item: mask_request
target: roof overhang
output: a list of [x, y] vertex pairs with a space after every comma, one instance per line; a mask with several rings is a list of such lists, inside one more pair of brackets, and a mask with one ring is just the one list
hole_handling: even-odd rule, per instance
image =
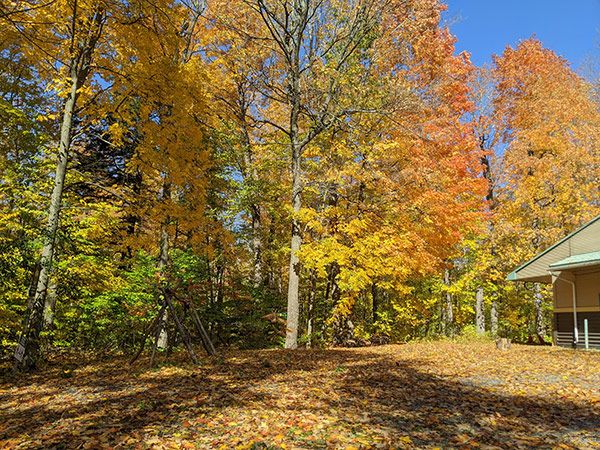
[[[600, 214], [593, 219], [517, 268], [507, 276], [507, 280], [512, 281], [539, 282], [548, 283], [552, 282], [551, 271], [557, 272], [589, 267], [600, 265]], [[579, 242], [575, 247], [573, 242]], [[573, 255], [574, 251], [578, 253]]]
[[550, 263], [549, 269], [553, 271], [567, 271], [576, 269], [592, 267], [596, 266], [600, 266], [600, 251], [596, 251], [598, 252], [593, 252], [571, 256], [551, 264]]
[[520, 276], [518, 271], [513, 271], [507, 276], [507, 280], [510, 281], [536, 282], [543, 283], [552, 283], [552, 275], [550, 274], [541, 276], [529, 277]]

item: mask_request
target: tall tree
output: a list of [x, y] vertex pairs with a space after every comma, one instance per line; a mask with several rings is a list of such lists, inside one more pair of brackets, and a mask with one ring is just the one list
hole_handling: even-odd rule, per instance
[[58, 140], [58, 159], [54, 176], [54, 185], [48, 209], [48, 219], [40, 263], [40, 270], [33, 300], [28, 306], [27, 320], [15, 354], [17, 366], [24, 368], [34, 367], [38, 359], [39, 347], [39, 338], [43, 325], [43, 314], [45, 298], [47, 292], [52, 261], [54, 255], [64, 183], [71, 146], [74, 123], [82, 88], [86, 85], [93, 71], [92, 60], [102, 37], [107, 15], [106, 5], [102, 3], [68, 2], [61, 2], [39, 5], [35, 8], [23, 8], [25, 2], [13, 2], [2, 17], [3, 24], [18, 31], [24, 52], [29, 54], [39, 62], [38, 73], [53, 77], [58, 97], [64, 100], [60, 112], [60, 128]]
[[442, 6], [436, 3], [398, 2], [385, 9], [379, 31], [381, 39], [377, 41], [370, 56], [378, 76], [363, 81], [362, 88], [370, 100], [369, 110], [384, 113], [356, 115], [343, 127], [338, 127], [310, 153], [320, 163], [318, 171], [313, 165], [309, 182], [316, 197], [324, 199], [304, 215], [307, 226], [315, 234], [302, 252], [306, 266], [324, 276], [329, 267], [335, 267], [335, 280], [340, 301], [335, 302], [333, 316], [348, 316], [375, 282], [379, 291], [390, 295], [393, 314], [399, 320], [412, 318], [417, 300], [414, 286], [427, 275], [442, 269], [453, 248], [465, 234], [479, 223], [479, 209], [482, 184], [476, 175], [480, 162], [470, 123], [464, 120], [473, 106], [468, 97], [471, 66], [466, 55], [453, 55], [453, 37], [440, 24]]
[[292, 227], [288, 276], [286, 348], [293, 348], [297, 346], [300, 305], [299, 293], [300, 267], [299, 252], [302, 240], [301, 227], [299, 216], [302, 206], [303, 181], [302, 176], [302, 163], [304, 151], [318, 136], [361, 108], [360, 104], [348, 102], [360, 79], [359, 73], [352, 73], [354, 83], [350, 83], [346, 74], [351, 58], [357, 53], [376, 25], [379, 3], [372, 1], [355, 1], [315, 2], [311, 0], [294, 0], [281, 3], [264, 0], [246, 3], [252, 11], [260, 17], [269, 34], [270, 48], [273, 57], [266, 77], [260, 80], [267, 103], [267, 108], [260, 111], [258, 119], [284, 135], [287, 143], [291, 166], [291, 183]]
[[495, 114], [494, 101], [497, 93], [491, 69], [487, 67], [478, 68], [472, 84], [472, 96], [475, 107], [472, 119], [474, 127], [474, 133], [479, 147], [482, 170], [481, 175], [486, 184], [485, 205], [485, 213], [483, 227], [478, 237], [477, 254], [473, 261], [474, 276], [480, 285], [476, 289], [476, 323], [478, 329], [485, 330], [485, 322], [483, 317], [485, 313], [485, 297], [489, 298], [490, 308], [490, 327], [494, 336], [497, 332], [499, 284], [503, 279], [504, 274], [497, 266], [495, 235], [495, 215], [498, 204], [496, 196], [496, 191], [498, 164], [497, 154], [500, 135]]
[[503, 54], [495, 59], [498, 94], [496, 104], [498, 119], [504, 131], [503, 139], [507, 146], [503, 163], [502, 183], [505, 187], [503, 194], [508, 201], [503, 202], [502, 212], [506, 220], [512, 220], [511, 226], [522, 233], [523, 251], [531, 253], [549, 244], [597, 213], [595, 202], [598, 195], [597, 172], [599, 152], [595, 144], [599, 131], [598, 125], [599, 113], [591, 98], [591, 86], [572, 71], [566, 61], [547, 49], [535, 38], [523, 42], [515, 49], [508, 47]]
[[[217, 74], [202, 56], [203, 47], [210, 41], [211, 34], [200, 20], [206, 6], [201, 2], [181, 2], [160, 1], [151, 4], [141, 3], [135, 22], [121, 24], [119, 29], [117, 62], [121, 76], [115, 79], [114, 96], [122, 106], [119, 113], [123, 120], [111, 133], [125, 135], [133, 129], [138, 136], [136, 149], [127, 169], [139, 173], [142, 189], [134, 195], [130, 208], [141, 219], [135, 241], [138, 248], [149, 250], [156, 255], [156, 296], [169, 307], [161, 309], [161, 316], [158, 321], [157, 346], [163, 348], [168, 344], [167, 324], [174, 311], [171, 305], [173, 286], [172, 253], [175, 248], [206, 247], [204, 229], [209, 221], [206, 216], [207, 191], [211, 178], [211, 144], [208, 130], [212, 127], [211, 87], [217, 92]], [[173, 316], [174, 323], [179, 327], [180, 318]]]
[[[507, 47], [503, 54], [495, 58], [494, 76], [497, 88], [495, 103], [497, 124], [503, 132], [502, 139], [505, 146], [500, 175], [497, 213], [498, 241], [504, 251], [498, 253], [506, 256], [500, 262], [506, 269], [532, 257], [600, 212], [597, 200], [600, 193], [597, 180], [600, 155], [597, 145], [600, 134], [600, 113], [592, 98], [592, 86], [572, 71], [565, 60], [543, 46], [539, 40], [533, 38], [522, 42], [515, 48]], [[540, 287], [536, 286], [530, 294], [533, 300], [537, 333], [545, 334]]]

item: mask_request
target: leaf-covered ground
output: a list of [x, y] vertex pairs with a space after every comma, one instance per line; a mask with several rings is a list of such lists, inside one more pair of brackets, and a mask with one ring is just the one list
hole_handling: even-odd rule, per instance
[[76, 365], [74, 371], [65, 373], [65, 361], [55, 363], [40, 373], [0, 383], [0, 445], [7, 448], [342, 448], [600, 448], [600, 353], [550, 348], [515, 346], [507, 351], [496, 350], [493, 344], [466, 344], [437, 342], [355, 349], [307, 350], [290, 351], [276, 350], [235, 352], [204, 360], [199, 368], [186, 363], [183, 354], [172, 364], [156, 369], [147, 369], [147, 360], [130, 367], [125, 360]]

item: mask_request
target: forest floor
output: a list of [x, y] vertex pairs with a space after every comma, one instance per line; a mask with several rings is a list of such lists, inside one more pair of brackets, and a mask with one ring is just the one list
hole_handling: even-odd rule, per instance
[[157, 369], [148, 368], [146, 359], [130, 367], [124, 358], [86, 364], [72, 360], [57, 360], [38, 373], [0, 382], [0, 448], [179, 448], [256, 449], [329, 448], [600, 448], [600, 353], [545, 347], [514, 346], [506, 351], [497, 350], [492, 343], [431, 342], [355, 349], [236, 351], [205, 359], [199, 367], [188, 364], [183, 353]]

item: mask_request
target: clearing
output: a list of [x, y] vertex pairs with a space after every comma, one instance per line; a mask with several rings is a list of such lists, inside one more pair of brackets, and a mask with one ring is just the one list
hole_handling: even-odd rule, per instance
[[131, 368], [123, 358], [84, 364], [62, 359], [47, 367], [43, 372], [0, 383], [0, 446], [8, 448], [249, 448], [261, 449], [322, 448], [600, 448], [600, 353], [551, 348], [516, 346], [507, 351], [496, 350], [492, 343], [430, 342], [356, 349], [235, 351], [204, 360], [199, 368], [186, 363], [183, 353], [158, 369], [147, 368], [148, 360], [141, 360]]

